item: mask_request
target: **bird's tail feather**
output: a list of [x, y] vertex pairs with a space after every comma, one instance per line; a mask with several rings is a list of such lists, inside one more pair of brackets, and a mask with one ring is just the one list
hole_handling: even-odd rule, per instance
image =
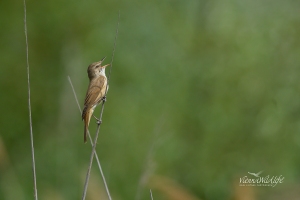
[[82, 118], [84, 121], [84, 143], [86, 143], [87, 139], [87, 134], [90, 121], [92, 113], [93, 113], [93, 110], [89, 108], [84, 108], [83, 115], [82, 113]]

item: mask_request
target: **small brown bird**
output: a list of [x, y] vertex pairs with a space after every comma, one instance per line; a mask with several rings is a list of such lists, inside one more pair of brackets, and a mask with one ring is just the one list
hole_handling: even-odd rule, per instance
[[106, 91], [107, 83], [107, 79], [105, 73], [105, 68], [111, 64], [109, 64], [102, 66], [101, 65], [102, 63], [106, 57], [103, 58], [103, 59], [98, 62], [93, 62], [95, 63], [90, 64], [87, 70], [89, 79], [90, 80], [88, 88], [85, 99], [83, 112], [82, 113], [82, 119], [84, 122], [84, 141], [86, 144], [86, 138], [90, 121], [91, 117], [93, 114], [95, 108], [103, 99], [104, 101]]

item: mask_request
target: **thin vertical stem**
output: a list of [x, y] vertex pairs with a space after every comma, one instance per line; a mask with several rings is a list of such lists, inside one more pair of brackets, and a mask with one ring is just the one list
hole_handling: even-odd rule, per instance
[[24, 29], [25, 33], [26, 49], [26, 57], [27, 71], [27, 75], [28, 93], [28, 103], [29, 115], [30, 133], [31, 146], [32, 160], [33, 179], [34, 183], [34, 199], [37, 200], [38, 200], [37, 188], [36, 177], [35, 161], [34, 150], [33, 134], [32, 123], [31, 101], [30, 82], [30, 76], [29, 57], [28, 43], [27, 26], [27, 21], [26, 4], [26, 0], [24, 0]]

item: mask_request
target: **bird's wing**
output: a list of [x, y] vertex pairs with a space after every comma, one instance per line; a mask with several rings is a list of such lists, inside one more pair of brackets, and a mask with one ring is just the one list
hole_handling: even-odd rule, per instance
[[86, 96], [84, 104], [86, 106], [84, 107], [91, 106], [97, 105], [105, 94], [106, 86], [106, 77], [103, 76], [99, 76], [99, 77], [95, 79], [90, 82], [88, 90]]

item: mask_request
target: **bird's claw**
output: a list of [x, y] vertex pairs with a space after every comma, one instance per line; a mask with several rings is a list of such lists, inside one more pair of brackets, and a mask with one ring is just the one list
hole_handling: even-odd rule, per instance
[[107, 98], [106, 100], [106, 95], [102, 97], [102, 101], [105, 102], [106, 102]]

